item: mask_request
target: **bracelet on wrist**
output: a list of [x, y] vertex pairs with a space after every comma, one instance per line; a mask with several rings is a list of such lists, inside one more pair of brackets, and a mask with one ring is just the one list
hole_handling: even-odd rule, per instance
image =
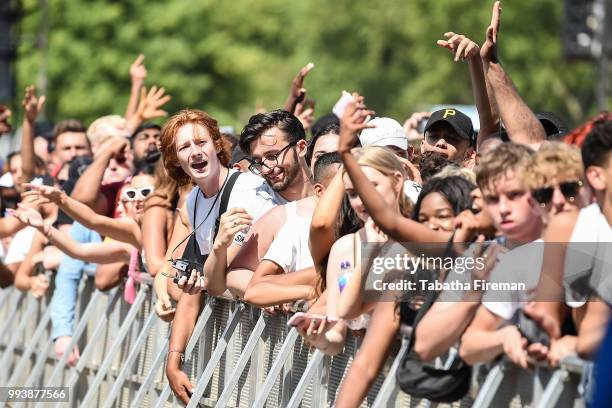
[[171, 349], [168, 351], [168, 355], [172, 354], [173, 353], [178, 353], [180, 358], [180, 361], [183, 362], [184, 362], [184, 355], [185, 357], [184, 351], [177, 350], [173, 349]]

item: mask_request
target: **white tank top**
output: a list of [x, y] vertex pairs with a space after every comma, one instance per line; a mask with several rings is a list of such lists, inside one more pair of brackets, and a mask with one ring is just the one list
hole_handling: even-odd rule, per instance
[[612, 277], [610, 273], [612, 269], [612, 228], [608, 223], [598, 204], [595, 203], [583, 208], [579, 214], [568, 245], [565, 262], [564, 283], [566, 294], [566, 303], [573, 308], [582, 306], [586, 300], [583, 292], [586, 285], [608, 303], [612, 304]]

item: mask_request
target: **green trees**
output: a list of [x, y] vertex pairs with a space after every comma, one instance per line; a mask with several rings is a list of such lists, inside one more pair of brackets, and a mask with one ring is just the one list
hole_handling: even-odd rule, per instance
[[[163, 85], [173, 98], [166, 110], [173, 112], [183, 107], [203, 108], [218, 118], [221, 123], [240, 127], [259, 104], [269, 110], [282, 106], [292, 77], [308, 60], [317, 64], [305, 82], [310, 95], [317, 100], [317, 114], [329, 112], [343, 89], [361, 91], [376, 112], [403, 120], [413, 111], [435, 103], [472, 103], [467, 67], [463, 64], [454, 64], [445, 50], [437, 48], [435, 43], [445, 31], [462, 32], [482, 43], [492, 2], [463, 0], [381, 0], [376, 2], [355, 0], [289, 2], [278, 0], [186, 1], [178, 0], [132, 0], [128, 2], [105, 0], [47, 0], [46, 10], [40, 0], [21, 0], [24, 13], [18, 57], [19, 89], [38, 81], [40, 67], [46, 67], [47, 95], [47, 117], [56, 120], [73, 116], [88, 122], [103, 114], [124, 112], [129, 92], [129, 66], [139, 52], [143, 52], [148, 70], [147, 85]], [[502, 60], [525, 99], [534, 109], [558, 112], [574, 123], [594, 112], [595, 67], [588, 64], [567, 64], [562, 57], [559, 36], [563, 3], [555, 0], [515, 0], [504, 5], [500, 42]], [[48, 28], [46, 57], [40, 46], [46, 20]]]

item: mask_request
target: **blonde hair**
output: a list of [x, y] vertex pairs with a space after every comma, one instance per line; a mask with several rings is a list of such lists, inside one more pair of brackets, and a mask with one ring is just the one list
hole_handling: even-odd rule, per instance
[[87, 137], [92, 146], [100, 145], [114, 133], [114, 129], [127, 129], [127, 122], [125, 118], [119, 115], [108, 115], [106, 116], [102, 116], [91, 123], [86, 132]]
[[[402, 180], [406, 180], [407, 176], [404, 166], [393, 152], [386, 148], [378, 146], [370, 146], [361, 148], [354, 148], [351, 151], [360, 166], [370, 167], [380, 172], [387, 177], [391, 177], [398, 171], [402, 176]], [[399, 194], [399, 205], [401, 214], [406, 217], [410, 218], [412, 210], [412, 203], [406, 196], [404, 192], [403, 181], [402, 181]]]
[[504, 143], [483, 155], [476, 170], [476, 179], [478, 187], [482, 190], [490, 188], [492, 184], [504, 177], [510, 171], [512, 171], [521, 184], [527, 184], [526, 174], [534, 160], [535, 154], [534, 150], [524, 145], [509, 143]]
[[476, 176], [474, 172], [468, 168], [455, 166], [456, 165], [448, 165], [444, 167], [431, 178], [445, 178], [453, 176], [457, 176], [462, 177], [466, 179], [476, 185]]
[[536, 153], [534, 160], [526, 173], [526, 178], [527, 186], [531, 189], [538, 188], [552, 184], [552, 181], [583, 180], [584, 168], [580, 151], [574, 146], [561, 142], [545, 142]]

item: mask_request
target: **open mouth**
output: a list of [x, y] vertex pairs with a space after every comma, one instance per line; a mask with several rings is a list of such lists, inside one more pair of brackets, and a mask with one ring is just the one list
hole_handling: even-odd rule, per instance
[[202, 161], [200, 162], [195, 162], [191, 164], [191, 167], [196, 170], [201, 170], [205, 168], [208, 162], [206, 161]]

